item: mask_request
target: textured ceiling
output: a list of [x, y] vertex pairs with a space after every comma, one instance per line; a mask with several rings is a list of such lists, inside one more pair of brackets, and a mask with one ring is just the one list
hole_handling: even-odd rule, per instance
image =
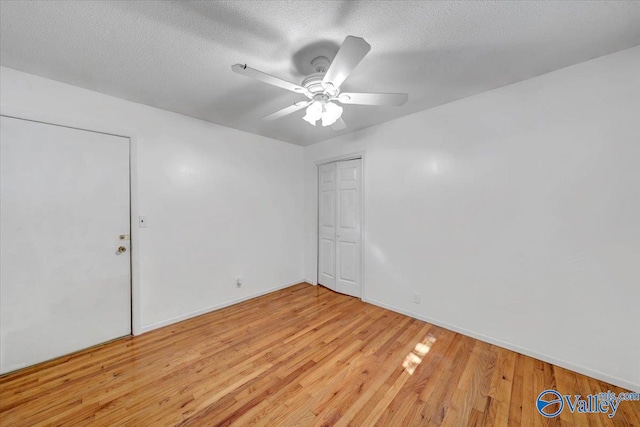
[[[376, 124], [640, 44], [640, 2], [552, 2], [548, 1], [466, 2], [247, 1], [212, 2], [158, 1], [1, 1], [0, 6], [0, 61], [1, 65], [261, 135], [301, 145], [306, 145]], [[346, 35], [363, 36], [373, 49], [343, 85], [343, 91], [408, 92], [410, 101], [402, 107], [345, 106], [344, 118], [348, 126], [341, 132], [311, 126], [302, 120], [303, 111], [270, 123], [260, 118], [304, 98], [299, 95], [232, 73], [230, 66], [240, 62], [298, 84], [311, 71], [309, 61], [320, 54], [332, 58]]]

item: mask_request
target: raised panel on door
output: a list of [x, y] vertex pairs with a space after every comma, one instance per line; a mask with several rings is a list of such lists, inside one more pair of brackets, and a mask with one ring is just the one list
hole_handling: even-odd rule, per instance
[[336, 282], [335, 266], [336, 262], [336, 244], [335, 239], [336, 231], [335, 227], [336, 223], [336, 168], [335, 164], [329, 164], [318, 167], [318, 192], [319, 196], [318, 217], [318, 283], [331, 289], [335, 290]]
[[336, 207], [337, 212], [336, 235], [336, 291], [361, 298], [362, 293], [361, 272], [361, 173], [361, 159], [337, 162], [337, 179], [336, 186], [337, 190]]
[[354, 188], [339, 189], [340, 206], [339, 217], [339, 232], [358, 231], [358, 199], [359, 197], [358, 190]]
[[321, 263], [320, 270], [321, 274], [326, 277], [331, 279], [335, 279], [335, 240], [331, 239], [331, 240], [322, 238], [321, 241], [321, 249], [323, 262]]
[[358, 275], [357, 269], [358, 265], [358, 250], [356, 242], [352, 242], [340, 241], [338, 251], [340, 259], [339, 263], [340, 267], [339, 276], [339, 280], [349, 282], [349, 284], [356, 284]]
[[[2, 232], [0, 240], [0, 372], [4, 373], [47, 360], [130, 334], [131, 328], [130, 242], [119, 240], [119, 235], [130, 235], [129, 184], [129, 139], [120, 137], [2, 116], [0, 126], [0, 187], [1, 191], [0, 218]], [[125, 252], [118, 252], [119, 246], [124, 246]]]
[[320, 225], [325, 228], [329, 229], [334, 229], [335, 225], [335, 190], [323, 190], [321, 193], [322, 202], [321, 200], [321, 208], [322, 212]]

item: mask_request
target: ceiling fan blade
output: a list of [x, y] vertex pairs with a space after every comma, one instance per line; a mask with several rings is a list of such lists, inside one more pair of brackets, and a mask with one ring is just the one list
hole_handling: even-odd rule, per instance
[[371, 46], [362, 38], [351, 36], [347, 36], [328, 69], [322, 81], [323, 86], [332, 85], [337, 89], [356, 67], [371, 49]]
[[341, 117], [330, 127], [335, 131], [337, 131], [342, 130], [346, 128], [346, 124], [342, 118]]
[[262, 118], [265, 120], [272, 121], [293, 113], [302, 109], [308, 106], [312, 101], [302, 101], [294, 104]]
[[246, 64], [236, 64], [231, 67], [233, 71], [239, 74], [256, 79], [261, 81], [296, 93], [307, 94], [308, 90], [301, 86], [294, 84], [247, 66]]
[[374, 105], [381, 105], [400, 106], [405, 104], [408, 99], [408, 94], [404, 93], [341, 93], [338, 97], [338, 102], [345, 104]]

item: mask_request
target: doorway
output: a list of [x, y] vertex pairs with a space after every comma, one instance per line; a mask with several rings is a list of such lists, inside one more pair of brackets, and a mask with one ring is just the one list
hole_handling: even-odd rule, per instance
[[361, 298], [362, 290], [362, 158], [356, 158], [323, 164], [318, 166], [318, 283], [337, 292]]
[[0, 211], [2, 235], [0, 253], [1, 274], [0, 281], [0, 373], [10, 372], [124, 336], [131, 334], [130, 157], [130, 139], [125, 137], [1, 115], [0, 176], [1, 196]]

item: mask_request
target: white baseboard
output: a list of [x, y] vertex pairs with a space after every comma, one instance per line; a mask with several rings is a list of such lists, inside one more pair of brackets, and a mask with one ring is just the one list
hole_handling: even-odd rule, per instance
[[213, 311], [223, 308], [248, 300], [276, 291], [301, 283], [306, 282], [305, 278], [297, 281], [292, 282], [282, 285], [270, 288], [248, 295], [237, 298], [221, 303], [178, 316], [173, 317], [166, 320], [154, 323], [150, 325], [142, 326], [140, 329], [140, 333], [134, 335], [137, 335], [166, 326], [185, 320]]
[[[369, 299], [363, 300], [365, 302], [396, 312], [400, 313], [467, 336], [531, 357], [591, 377], [625, 389], [631, 391], [640, 392], [640, 384], [631, 382], [627, 380], [615, 377], [602, 372], [572, 363], [561, 359], [510, 343], [499, 340], [461, 327], [424, 316], [381, 302]], [[601, 390], [605, 392], [608, 390]]]

